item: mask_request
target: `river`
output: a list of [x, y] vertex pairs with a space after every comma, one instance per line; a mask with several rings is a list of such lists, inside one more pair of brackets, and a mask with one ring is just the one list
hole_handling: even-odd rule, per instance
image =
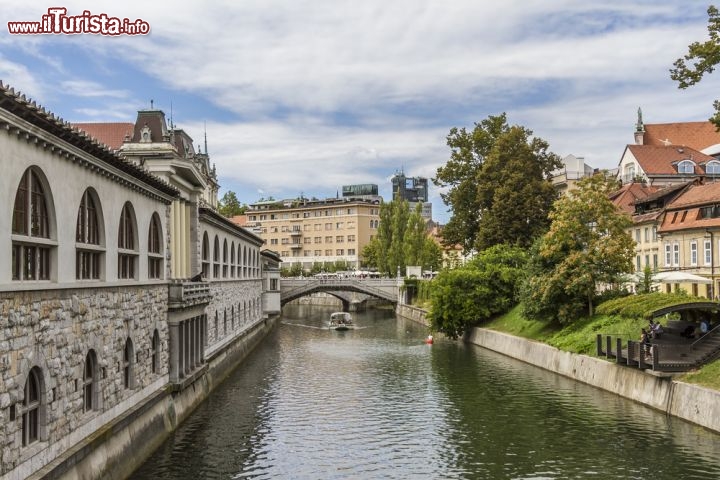
[[287, 306], [277, 328], [132, 477], [136, 479], [454, 479], [720, 479], [720, 435], [621, 398], [475, 346], [439, 339], [432, 345], [424, 344], [427, 328], [398, 318], [390, 310], [375, 310], [354, 314], [359, 330], [338, 333], [325, 328], [331, 310], [323, 307]]

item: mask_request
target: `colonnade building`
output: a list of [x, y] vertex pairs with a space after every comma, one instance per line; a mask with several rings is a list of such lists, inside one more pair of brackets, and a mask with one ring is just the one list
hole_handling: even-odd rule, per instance
[[[159, 440], [195, 407], [220, 378], [227, 374], [268, 329], [279, 310], [278, 256], [261, 250], [262, 238], [228, 221], [216, 211], [218, 181], [207, 154], [194, 151], [192, 139], [183, 131], [168, 126], [162, 110], [140, 110], [135, 123], [70, 125], [17, 92], [0, 84], [0, 190], [5, 208], [0, 221], [0, 279], [0, 477], [11, 479], [51, 477], [97, 478], [112, 469], [128, 475]], [[125, 442], [106, 439], [96, 433], [109, 429]]]

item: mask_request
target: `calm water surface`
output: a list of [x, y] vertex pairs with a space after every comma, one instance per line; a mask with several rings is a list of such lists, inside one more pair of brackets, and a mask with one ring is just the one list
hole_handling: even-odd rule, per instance
[[720, 479], [720, 436], [609, 394], [473, 346], [441, 340], [430, 346], [424, 344], [425, 328], [396, 318], [390, 311], [373, 310], [354, 315], [361, 329], [348, 332], [329, 331], [325, 327], [331, 310], [317, 307], [286, 307], [277, 329], [249, 358], [134, 475], [134, 479], [386, 479]]

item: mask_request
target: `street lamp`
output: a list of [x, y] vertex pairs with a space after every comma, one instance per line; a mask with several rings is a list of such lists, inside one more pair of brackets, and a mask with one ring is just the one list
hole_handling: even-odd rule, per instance
[[712, 282], [710, 288], [710, 297], [711, 301], [715, 299], [714, 286], [714, 234], [715, 233], [706, 228], [706, 238], [709, 236], [711, 244], [710, 246], [711, 260], [710, 265], [711, 263], [711, 280]]

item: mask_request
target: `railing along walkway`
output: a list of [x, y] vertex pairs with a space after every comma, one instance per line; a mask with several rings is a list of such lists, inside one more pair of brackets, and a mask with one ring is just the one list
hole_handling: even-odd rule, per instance
[[664, 372], [682, 372], [698, 367], [720, 355], [720, 328], [716, 327], [695, 341], [686, 338], [673, 331], [665, 331], [660, 338], [651, 340], [650, 344], [646, 347], [635, 341], [629, 340], [623, 346], [623, 338], [610, 335], [598, 334], [596, 339], [597, 349], [597, 355], [615, 359], [616, 363], [643, 368], [651, 368], [655, 371]]

